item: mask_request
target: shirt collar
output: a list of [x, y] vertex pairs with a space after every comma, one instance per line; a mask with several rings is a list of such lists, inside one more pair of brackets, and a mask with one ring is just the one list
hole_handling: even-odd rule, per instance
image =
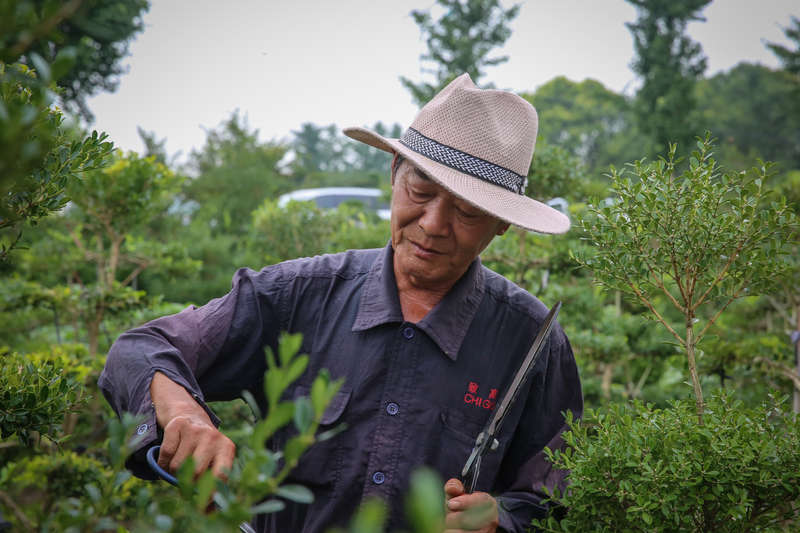
[[[460, 347], [482, 299], [484, 291], [484, 274], [480, 258], [476, 258], [465, 273], [438, 304], [416, 325], [430, 337], [451, 360], [456, 360]], [[352, 331], [363, 331], [382, 324], [391, 323], [400, 323], [404, 321], [399, 301], [393, 267], [393, 250], [390, 242], [375, 261], [367, 276]]]

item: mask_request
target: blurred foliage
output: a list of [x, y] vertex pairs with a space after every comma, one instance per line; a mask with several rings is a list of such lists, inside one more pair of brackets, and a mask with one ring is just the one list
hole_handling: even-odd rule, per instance
[[699, 81], [696, 85], [698, 120], [719, 139], [718, 158], [731, 168], [744, 169], [757, 157], [779, 163], [782, 171], [800, 168], [800, 78], [785, 71], [775, 70], [757, 64], [741, 63], [726, 72], [719, 73], [710, 78]]
[[690, 39], [686, 32], [687, 25], [693, 21], [703, 20], [701, 12], [712, 0], [626, 0], [637, 8], [637, 21], [625, 24], [633, 35], [635, 56], [631, 68], [641, 78], [642, 86], [638, 91], [634, 103], [634, 110], [639, 130], [649, 138], [650, 145], [645, 153], [649, 155], [666, 151], [670, 142], [689, 147], [692, 140], [699, 132], [694, 113], [696, 104], [693, 87], [705, 70], [707, 63], [700, 44]]
[[242, 232], [247, 228], [251, 212], [267, 198], [273, 198], [293, 188], [293, 177], [280, 172], [277, 165], [287, 152], [285, 147], [274, 143], [258, 141], [258, 130], [250, 131], [247, 120], [235, 112], [229, 119], [221, 124], [219, 128], [209, 131], [203, 149], [190, 153], [189, 168], [195, 177], [185, 181], [183, 194], [189, 204], [182, 208], [195, 220], [202, 221], [206, 230], [213, 234]]
[[792, 16], [790, 25], [784, 28], [784, 33], [787, 38], [794, 43], [795, 49], [793, 50], [788, 47], [775, 43], [767, 43], [767, 47], [776, 55], [781, 62], [784, 70], [797, 76], [800, 76], [800, 18]]
[[71, 0], [62, 2], [51, 0], [24, 0], [0, 3], [0, 62], [9, 63], [20, 62], [36, 69], [42, 76], [48, 71], [47, 64], [58, 70], [67, 56], [71, 66], [53, 77], [60, 88], [61, 100], [68, 111], [79, 111], [87, 120], [92, 118], [85, 99], [101, 90], [114, 91], [118, 84], [117, 76], [125, 72], [119, 61], [127, 55], [128, 45], [134, 35], [144, 28], [140, 17], [149, 6], [147, 0]]
[[494, 49], [503, 45], [511, 35], [510, 23], [519, 14], [520, 5], [515, 5], [505, 10], [498, 0], [436, 0], [435, 8], [445, 12], [434, 21], [431, 10], [412, 10], [411, 15], [419, 27], [428, 51], [419, 58], [433, 67], [422, 71], [433, 75], [434, 83], [422, 82], [417, 83], [401, 75], [400, 80], [403, 86], [410, 91], [414, 102], [421, 107], [435, 96], [444, 86], [463, 73], [468, 73], [475, 84], [480, 85], [479, 80], [484, 76], [486, 67], [494, 66], [508, 61], [508, 56], [489, 57]]
[[557, 468], [570, 470], [571, 487], [564, 494], [554, 493], [551, 500], [570, 509], [560, 523], [555, 518], [534, 522], [544, 531], [711, 532], [796, 531], [800, 524], [798, 509], [800, 502], [800, 421], [790, 413], [785, 402], [770, 397], [755, 408], [750, 408], [724, 394], [710, 397], [704, 426], [699, 426], [693, 421], [694, 403], [686, 400], [671, 403], [667, 409], [658, 409], [640, 402], [612, 405], [601, 411], [587, 410], [582, 421], [570, 421], [571, 430], [564, 437], [569, 447], [565, 452], [547, 450], [548, 456]]
[[253, 213], [253, 227], [248, 239], [248, 254], [246, 264], [255, 265], [267, 265], [294, 258], [337, 252], [352, 248], [374, 248], [384, 246], [389, 238], [389, 226], [387, 221], [380, 220], [375, 214], [366, 212], [359, 207], [343, 204], [334, 210], [319, 208], [311, 202], [298, 202], [292, 201], [284, 208], [279, 208], [274, 201], [267, 201]]
[[[620, 165], [639, 156], [641, 151], [632, 103], [629, 99], [606, 88], [598, 81], [587, 79], [578, 83], [559, 76], [538, 87], [534, 93], [522, 93], [523, 97], [536, 107], [539, 117], [539, 136], [552, 146], [566, 150], [577, 157], [592, 177], [598, 177], [610, 164]], [[567, 188], [576, 199], [586, 198], [578, 184], [571, 184]], [[534, 157], [541, 158], [541, 140]]]

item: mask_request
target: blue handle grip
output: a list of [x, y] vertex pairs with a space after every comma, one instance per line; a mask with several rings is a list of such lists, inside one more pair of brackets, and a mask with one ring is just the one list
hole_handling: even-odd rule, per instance
[[177, 486], [179, 480], [158, 465], [157, 459], [160, 448], [159, 444], [148, 449], [146, 456], [147, 462], [150, 467], [159, 477], [173, 485]]

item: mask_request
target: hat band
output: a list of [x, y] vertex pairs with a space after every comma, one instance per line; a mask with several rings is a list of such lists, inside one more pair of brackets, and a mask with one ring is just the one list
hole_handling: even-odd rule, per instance
[[408, 128], [399, 142], [412, 150], [436, 162], [485, 181], [499, 186], [517, 194], [524, 194], [527, 183], [527, 177], [485, 160], [471, 155], [449, 146], [440, 143], [425, 136], [413, 128]]

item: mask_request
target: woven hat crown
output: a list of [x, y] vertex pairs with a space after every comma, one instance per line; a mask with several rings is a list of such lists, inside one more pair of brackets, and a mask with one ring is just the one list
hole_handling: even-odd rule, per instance
[[430, 139], [503, 167], [523, 176], [527, 175], [534, 151], [538, 125], [538, 116], [533, 106], [521, 97], [506, 91], [478, 89], [467, 74], [463, 74], [454, 80], [421, 109], [411, 127]]

